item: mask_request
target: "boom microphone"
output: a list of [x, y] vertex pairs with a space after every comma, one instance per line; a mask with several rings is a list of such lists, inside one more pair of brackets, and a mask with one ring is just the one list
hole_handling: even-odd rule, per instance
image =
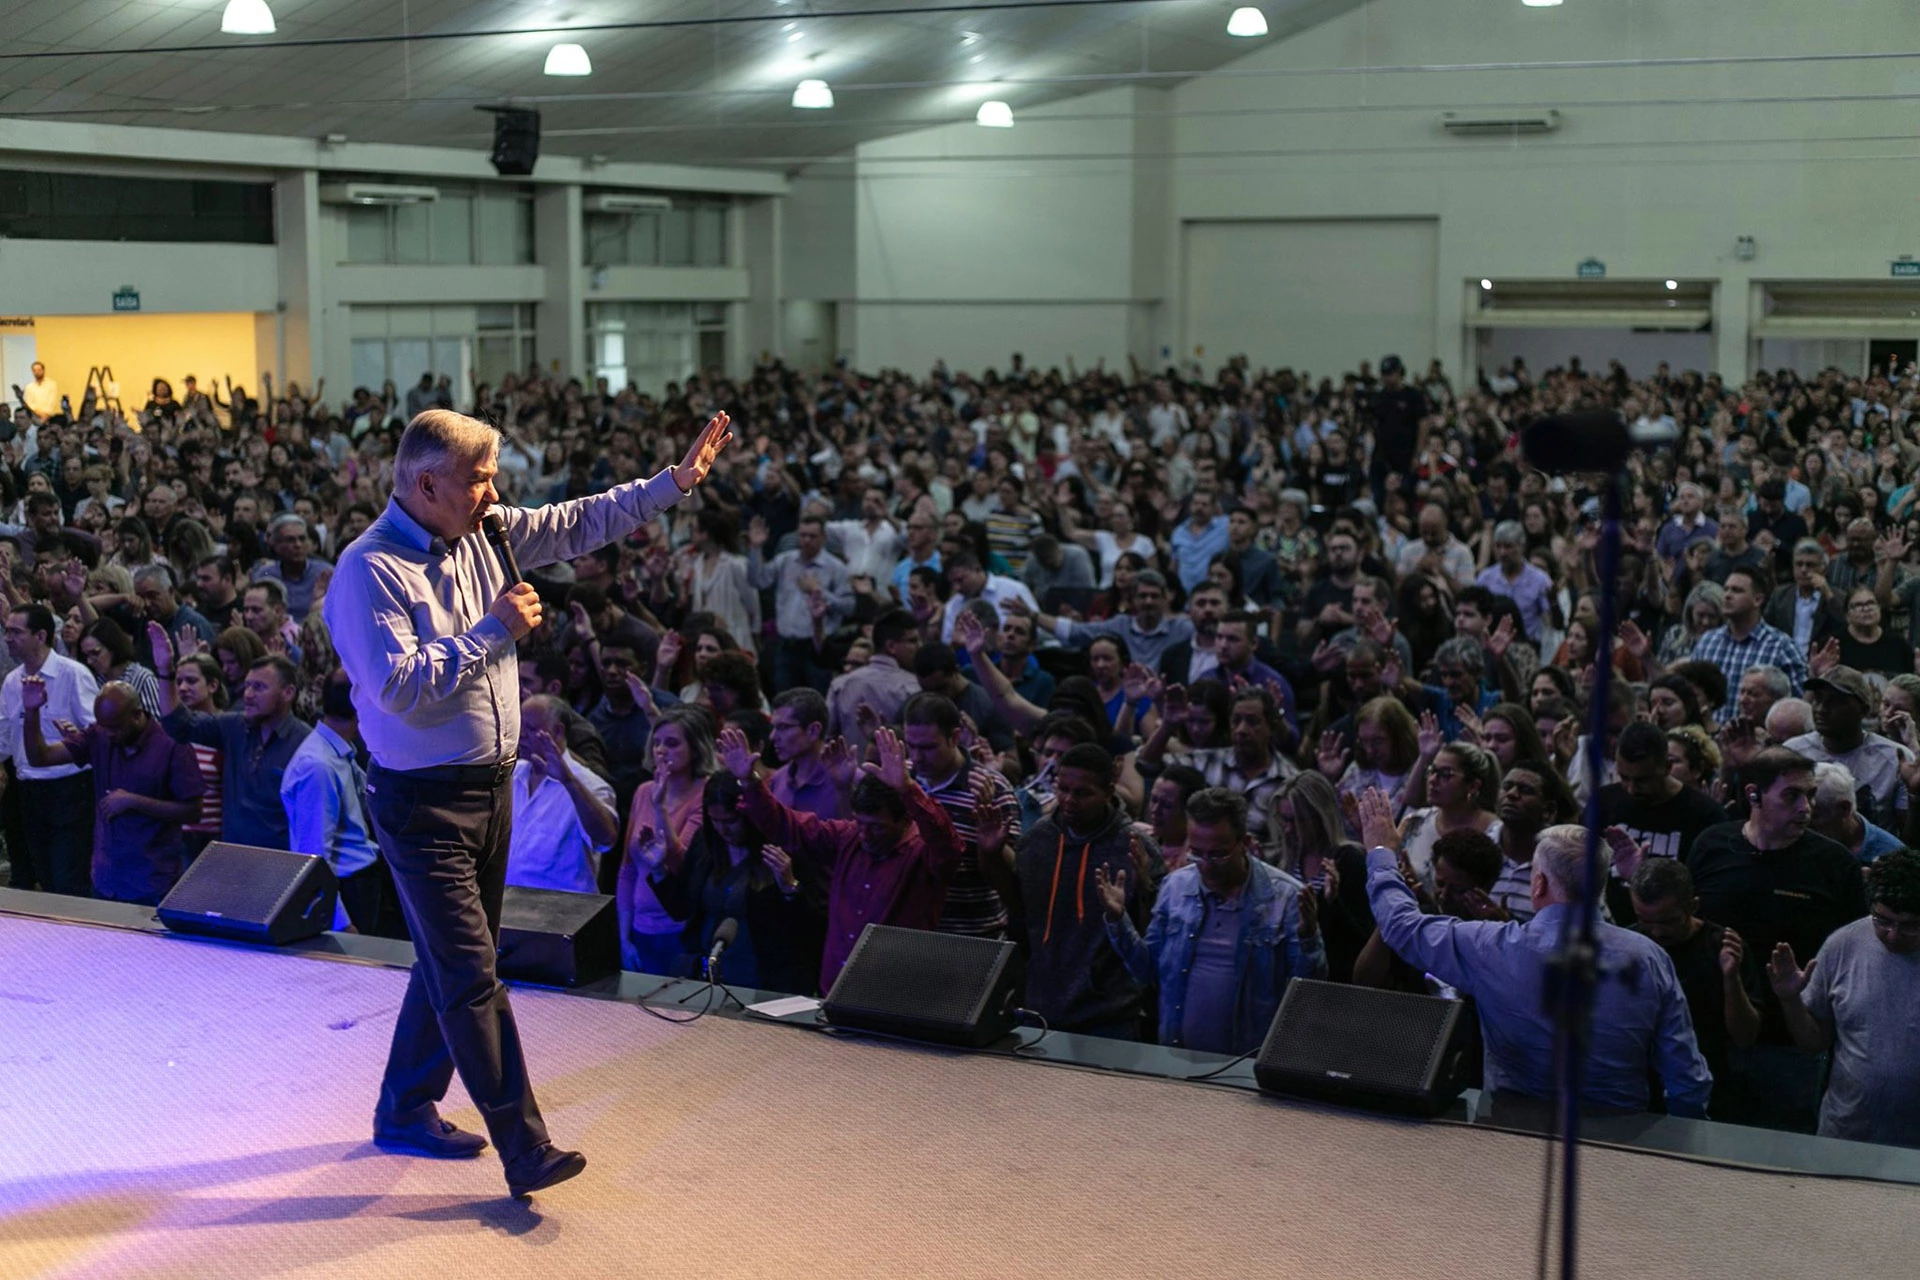
[[481, 525], [485, 538], [495, 549], [510, 585], [521, 583], [524, 579], [520, 571], [502, 519], [496, 512], [490, 511], [482, 517]]

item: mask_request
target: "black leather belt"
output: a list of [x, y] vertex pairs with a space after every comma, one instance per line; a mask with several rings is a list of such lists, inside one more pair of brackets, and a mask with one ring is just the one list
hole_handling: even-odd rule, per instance
[[490, 764], [437, 766], [413, 770], [393, 770], [375, 763], [369, 772], [372, 778], [389, 778], [402, 781], [476, 788], [494, 787], [511, 777], [516, 761], [511, 758]]

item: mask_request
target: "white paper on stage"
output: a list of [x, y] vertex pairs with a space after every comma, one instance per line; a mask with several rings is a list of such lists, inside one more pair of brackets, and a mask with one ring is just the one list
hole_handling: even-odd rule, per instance
[[816, 998], [800, 996], [793, 996], [757, 1003], [747, 1006], [748, 1011], [772, 1018], [781, 1018], [819, 1010], [822, 1002]]

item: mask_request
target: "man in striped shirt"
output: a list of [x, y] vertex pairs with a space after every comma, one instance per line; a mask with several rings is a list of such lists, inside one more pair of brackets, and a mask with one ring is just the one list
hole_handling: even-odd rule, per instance
[[1004, 936], [1008, 918], [1004, 905], [981, 871], [975, 816], [974, 778], [983, 777], [992, 788], [995, 806], [1007, 815], [1009, 841], [1017, 841], [1020, 829], [1018, 802], [1010, 785], [998, 771], [973, 761], [960, 746], [960, 714], [953, 701], [939, 693], [920, 693], [903, 708], [903, 737], [915, 781], [947, 814], [956, 829], [963, 852], [949, 888], [938, 931], [993, 938]]

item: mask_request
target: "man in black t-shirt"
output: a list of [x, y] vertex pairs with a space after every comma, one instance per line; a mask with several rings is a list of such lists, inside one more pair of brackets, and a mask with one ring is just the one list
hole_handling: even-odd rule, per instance
[[[1649, 722], [1635, 721], [1622, 729], [1614, 754], [1619, 781], [1602, 787], [1599, 797], [1599, 818], [1602, 831], [1618, 825], [1651, 856], [1668, 859], [1686, 859], [1700, 833], [1727, 820], [1726, 812], [1706, 794], [1673, 778], [1664, 733]], [[1606, 893], [1608, 908], [1616, 920], [1629, 921], [1633, 918], [1625, 881], [1617, 874], [1609, 877]]]
[[1646, 842], [1651, 856], [1685, 859], [1700, 833], [1727, 820], [1726, 812], [1706, 794], [1673, 778], [1665, 734], [1651, 723], [1636, 721], [1623, 728], [1615, 751], [1618, 781], [1601, 789], [1599, 817], [1602, 828], [1619, 824], [1638, 842]]
[[1758, 1034], [1760, 1017], [1754, 998], [1766, 989], [1760, 966], [1737, 933], [1700, 917], [1692, 878], [1684, 865], [1675, 859], [1650, 857], [1641, 862], [1631, 878], [1630, 903], [1636, 928], [1668, 951], [1690, 1010], [1697, 1042], [1714, 1078], [1714, 1098], [1709, 1104], [1709, 1117], [1718, 1118], [1726, 1099], [1731, 1072], [1729, 1047], [1751, 1048]]
[[[1770, 956], [1778, 943], [1787, 942], [1797, 955], [1815, 954], [1831, 932], [1867, 913], [1867, 902], [1858, 863], [1842, 845], [1808, 830], [1814, 784], [1812, 765], [1802, 756], [1780, 747], [1760, 751], [1743, 771], [1741, 784], [1751, 813], [1747, 820], [1714, 826], [1698, 835], [1686, 860], [1705, 916], [1737, 932], [1754, 957]], [[1762, 1003], [1759, 1043], [1735, 1063], [1732, 1098], [1723, 1119], [1811, 1133], [1815, 1129], [1821, 1078], [1821, 1059], [1794, 1049], [1776, 998], [1769, 988]]]
[[1374, 441], [1369, 470], [1369, 479], [1375, 502], [1384, 506], [1385, 478], [1390, 473], [1399, 473], [1402, 491], [1411, 494], [1414, 487], [1414, 467], [1418, 454], [1422, 421], [1429, 409], [1424, 392], [1405, 384], [1405, 366], [1397, 355], [1387, 355], [1381, 362], [1382, 385], [1363, 400], [1372, 419]]

